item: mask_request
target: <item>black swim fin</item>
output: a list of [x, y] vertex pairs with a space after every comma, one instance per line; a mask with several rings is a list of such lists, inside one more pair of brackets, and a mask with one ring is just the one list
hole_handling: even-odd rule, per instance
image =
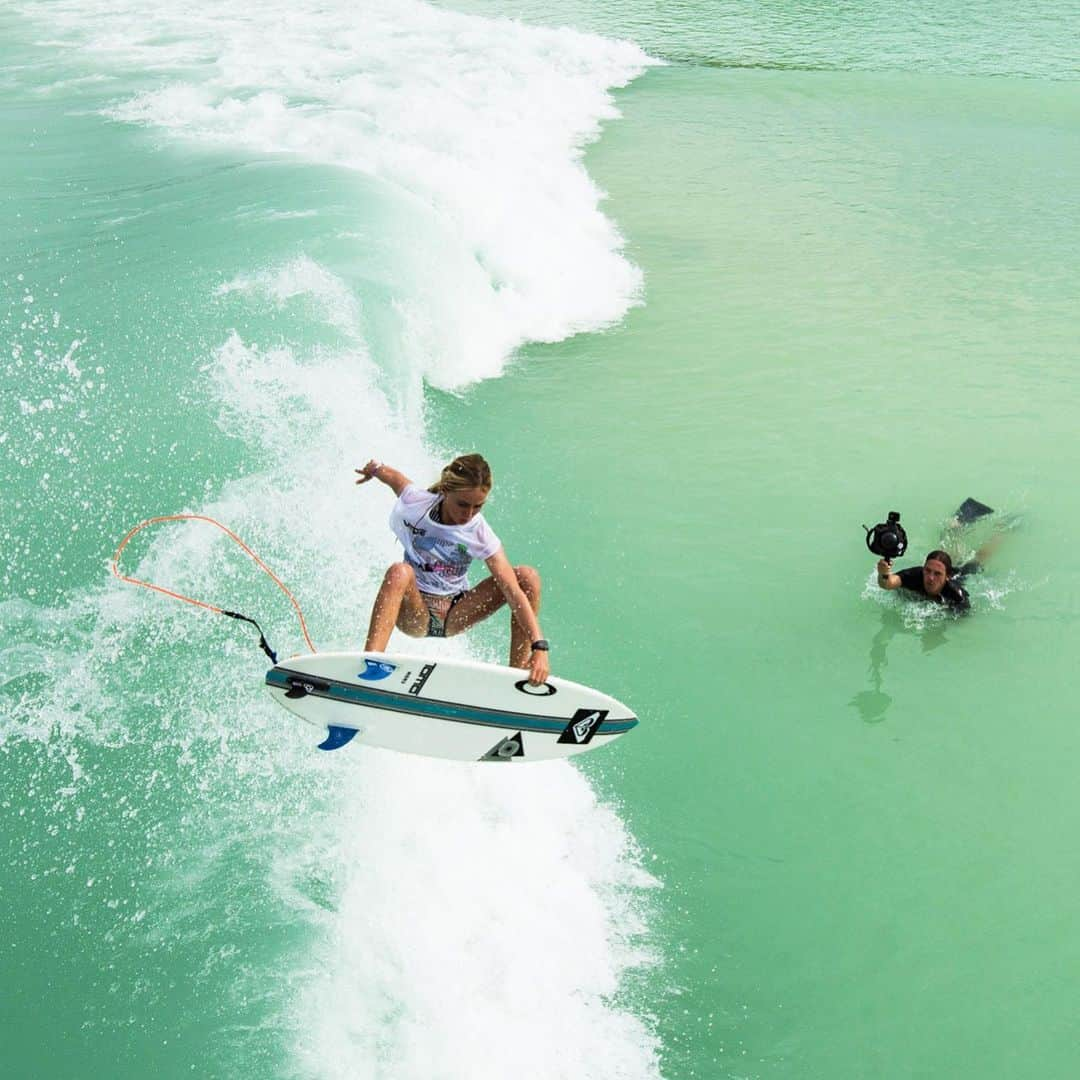
[[966, 525], [971, 523], [984, 516], [994, 513], [993, 509], [970, 497], [968, 497], [955, 512], [954, 516], [959, 524]]

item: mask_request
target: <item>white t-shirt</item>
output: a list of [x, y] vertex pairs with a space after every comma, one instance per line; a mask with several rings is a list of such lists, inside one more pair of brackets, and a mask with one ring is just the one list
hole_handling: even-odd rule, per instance
[[468, 589], [467, 572], [473, 559], [487, 559], [501, 548], [501, 542], [480, 513], [463, 526], [434, 522], [431, 517], [431, 509], [442, 500], [442, 496], [410, 484], [402, 492], [390, 513], [390, 527], [403, 546], [405, 561], [413, 567], [420, 591], [435, 595], [453, 595]]

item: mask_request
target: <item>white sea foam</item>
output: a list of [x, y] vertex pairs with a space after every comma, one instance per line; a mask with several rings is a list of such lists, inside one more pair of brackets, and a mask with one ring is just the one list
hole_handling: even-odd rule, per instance
[[279, 308], [298, 298], [306, 298], [317, 307], [317, 314], [330, 324], [347, 332], [357, 341], [362, 340], [360, 303], [345, 282], [307, 256], [300, 256], [284, 265], [249, 275], [241, 275], [217, 287], [215, 295], [224, 296], [236, 293], [267, 297]]
[[71, 42], [101, 66], [139, 72], [147, 88], [114, 104], [110, 116], [175, 136], [248, 152], [294, 155], [305, 161], [331, 163], [368, 174], [404, 196], [399, 242], [415, 268], [411, 288], [400, 297], [413, 355], [410, 366], [438, 386], [455, 387], [498, 373], [510, 352], [525, 341], [551, 341], [617, 321], [638, 298], [642, 275], [621, 255], [622, 238], [598, 206], [603, 197], [582, 166], [582, 148], [599, 133], [600, 122], [618, 115], [609, 90], [627, 83], [651, 61], [636, 46], [567, 30], [549, 30], [439, 10], [411, 0], [306, 6], [279, 0], [257, 5], [228, 0], [210, 8], [169, 0], [148, 8], [135, 0], [122, 0], [103, 11], [94, 0], [45, 5], [52, 32], [68, 31]]

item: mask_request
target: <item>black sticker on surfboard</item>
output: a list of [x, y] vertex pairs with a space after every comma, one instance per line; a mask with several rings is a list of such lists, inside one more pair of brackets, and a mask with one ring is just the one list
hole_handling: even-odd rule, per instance
[[557, 740], [559, 744], [569, 744], [586, 745], [591, 741], [596, 731], [608, 714], [608, 710], [601, 710], [579, 709], [575, 714]]
[[284, 696], [291, 699], [303, 698], [309, 694], [318, 693], [328, 693], [330, 688], [328, 683], [318, 680], [300, 677], [291, 677], [289, 681], [289, 689]]
[[516, 735], [502, 739], [494, 746], [479, 760], [484, 761], [509, 761], [516, 757], [524, 757], [523, 733], [519, 731]]
[[412, 695], [419, 695], [420, 692], [436, 666], [435, 664], [427, 664], [422, 667], [420, 672], [416, 679], [409, 688], [408, 693]]

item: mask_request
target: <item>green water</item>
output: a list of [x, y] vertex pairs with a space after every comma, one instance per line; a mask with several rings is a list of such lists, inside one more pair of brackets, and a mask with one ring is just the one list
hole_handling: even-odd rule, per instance
[[[615, 789], [670, 889], [664, 914], [673, 996], [660, 1021], [670, 1074], [797, 1077], [1069, 1075], [1075, 1031], [1070, 962], [1080, 944], [1068, 915], [1077, 875], [1063, 844], [1080, 812], [1069, 777], [1079, 740], [1068, 692], [1078, 578], [1057, 545], [1078, 524], [1069, 478], [1078, 464], [1075, 288], [1079, 175], [1075, 87], [944, 78], [722, 71], [675, 67], [649, 72], [619, 97], [624, 115], [588, 159], [647, 277], [647, 301], [614, 332], [527, 351], [507, 376], [437, 405], [438, 428], [448, 446], [459, 432], [499, 449], [511, 477], [542, 465], [541, 479], [499, 493], [500, 511], [523, 523], [528, 554], [556, 576], [544, 623], [578, 676], [602, 662], [648, 720], [634, 753], [622, 756]], [[991, 563], [974, 619], [921, 625], [899, 604], [864, 596], [872, 565], [859, 528], [900, 507], [917, 553], [936, 545], [938, 525], [968, 493], [1027, 516]]]
[[[1080, 110], [1066, 4], [1045, 4], [1022, 20], [1003, 9], [848, 9], [841, 5], [523, 5], [508, 13], [634, 40], [671, 61], [632, 80], [584, 161], [645, 280], [640, 301], [612, 328], [518, 348], [503, 374], [450, 391], [416, 359], [439, 344], [414, 316], [428, 302], [487, 312], [440, 270], [425, 188], [353, 167], [327, 127], [299, 145], [270, 103], [228, 126], [262, 90], [316, 113], [326, 88], [292, 70], [334, 70], [348, 47], [311, 52], [302, 17], [276, 40], [271, 18], [240, 51], [218, 46], [244, 18], [236, 5], [195, 18], [170, 5], [139, 34], [116, 34], [90, 2], [3, 15], [2, 312], [0, 747], [3, 751], [0, 1014], [8, 1070], [16, 1077], [144, 1076], [665, 1078], [1068, 1077], [1075, 1071], [1077, 801], [1071, 775], [1078, 748], [1070, 681], [1080, 583], [1066, 543], [1080, 525], [1076, 501], [1080, 238]], [[613, 690], [643, 718], [634, 734], [576, 764], [494, 775], [381, 753], [324, 755], [262, 695], [260, 654], [236, 628], [111, 583], [106, 562], [126, 528], [148, 515], [189, 508], [228, 518], [299, 594], [320, 647], [358, 645], [379, 572], [394, 553], [377, 493], [352, 488], [351, 469], [374, 453], [422, 477], [450, 453], [476, 448], [491, 458], [497, 483], [487, 512], [513, 560], [541, 569], [554, 671]], [[917, 558], [938, 543], [940, 522], [968, 495], [1023, 517], [973, 587], [974, 616], [953, 622], [876, 591], [861, 528], [899, 508]], [[254, 611], [283, 650], [301, 647], [290, 608], [212, 537], [178, 533], [130, 552], [130, 566], [208, 600]], [[101, 115], [140, 90], [214, 84], [230, 104], [209, 118], [180, 96], [145, 126]], [[407, 85], [417, 70], [365, 60], [333, 115], [363, 108], [372, 85]], [[399, 17], [439, 66], [445, 27], [404, 6]], [[455, 41], [481, 72], [491, 50], [476, 23]], [[492, 624], [474, 635], [478, 655], [497, 657], [506, 628]], [[530, 50], [508, 62], [502, 92], [534, 74]], [[469, 65], [446, 99], [471, 104]], [[477, 240], [478, 259], [519, 279]]]

